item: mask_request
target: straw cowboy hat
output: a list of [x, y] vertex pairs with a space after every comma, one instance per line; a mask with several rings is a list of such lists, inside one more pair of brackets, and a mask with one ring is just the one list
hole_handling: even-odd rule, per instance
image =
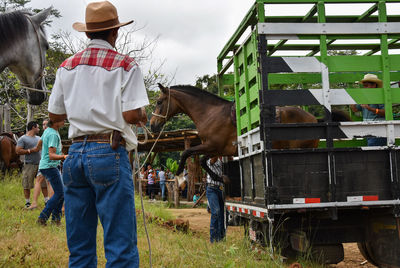
[[107, 1], [103, 1], [101, 2], [93, 2], [88, 4], [86, 8], [86, 12], [85, 21], [86, 23], [77, 22], [73, 24], [73, 28], [77, 31], [82, 32], [96, 32], [103, 31], [124, 26], [129, 24], [133, 22], [133, 20], [124, 23], [120, 23], [118, 18], [118, 14], [116, 9], [114, 5]]
[[362, 80], [360, 81], [361, 83], [366, 82], [371, 82], [376, 83], [378, 88], [382, 88], [383, 85], [382, 80], [379, 79], [376, 75], [372, 74], [366, 74]]

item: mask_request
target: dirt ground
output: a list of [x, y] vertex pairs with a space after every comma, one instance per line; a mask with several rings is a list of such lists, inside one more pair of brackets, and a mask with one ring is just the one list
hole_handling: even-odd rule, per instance
[[[209, 233], [210, 215], [205, 208], [195, 208], [193, 209], [168, 209], [175, 217], [186, 221], [187, 219], [189, 222], [189, 228], [194, 232], [200, 235], [208, 237]], [[368, 263], [364, 258], [359, 251], [356, 243], [348, 243], [344, 245], [344, 250], [345, 256], [343, 261], [336, 265], [330, 265], [329, 268], [345, 268], [356, 267], [371, 268], [376, 267]], [[228, 226], [227, 234], [228, 236], [233, 233], [243, 232], [242, 231], [241, 227]]]

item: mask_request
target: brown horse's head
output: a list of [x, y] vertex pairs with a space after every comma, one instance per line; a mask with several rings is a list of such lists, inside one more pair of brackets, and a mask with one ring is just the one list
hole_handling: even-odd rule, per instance
[[168, 119], [175, 115], [178, 111], [178, 107], [176, 101], [173, 97], [171, 93], [171, 89], [167, 88], [160, 84], [158, 84], [161, 91], [160, 95], [156, 102], [156, 106], [152, 116], [150, 122], [151, 131], [157, 133], [159, 132]]

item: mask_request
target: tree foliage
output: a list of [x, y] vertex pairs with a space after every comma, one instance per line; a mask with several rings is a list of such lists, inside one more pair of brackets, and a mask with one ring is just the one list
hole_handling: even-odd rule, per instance
[[166, 167], [174, 174], [175, 174], [178, 168], [178, 164], [177, 161], [172, 159], [173, 158], [168, 158], [166, 161]]
[[[200, 77], [197, 77], [195, 84], [195, 86], [202, 89], [210, 92], [216, 95], [220, 94], [219, 93], [219, 90], [217, 78], [216, 74], [211, 75], [207, 74]], [[224, 85], [223, 88], [223, 92], [224, 96], [230, 98], [234, 97], [234, 89], [233, 85]]]

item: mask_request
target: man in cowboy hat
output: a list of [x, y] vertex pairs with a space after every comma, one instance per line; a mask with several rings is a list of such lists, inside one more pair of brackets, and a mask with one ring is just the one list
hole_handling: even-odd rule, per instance
[[56, 122], [67, 118], [70, 124], [68, 137], [73, 140], [69, 153], [63, 165], [63, 180], [65, 187], [65, 208], [67, 237], [70, 254], [68, 267], [97, 267], [96, 249], [96, 230], [99, 217], [103, 227], [105, 256], [109, 267], [139, 267], [134, 196], [134, 189], [131, 170], [128, 159], [128, 152], [137, 146], [137, 140], [130, 124], [147, 123], [147, 117], [144, 108], [149, 103], [141, 71], [135, 60], [114, 50], [119, 28], [133, 22], [120, 23], [116, 8], [108, 1], [89, 3], [86, 9], [86, 23], [74, 23], [73, 28], [80, 32], [85, 32], [90, 41], [87, 48], [64, 61], [58, 69], [48, 108], [50, 119]]
[[[364, 104], [358, 105], [352, 105], [350, 106], [353, 112], [362, 111], [363, 121], [376, 121], [385, 120], [385, 110], [383, 104]], [[374, 74], [366, 74], [361, 81], [364, 88], [382, 88], [383, 84], [381, 80]], [[367, 138], [367, 146], [382, 146], [386, 145], [386, 138]]]

